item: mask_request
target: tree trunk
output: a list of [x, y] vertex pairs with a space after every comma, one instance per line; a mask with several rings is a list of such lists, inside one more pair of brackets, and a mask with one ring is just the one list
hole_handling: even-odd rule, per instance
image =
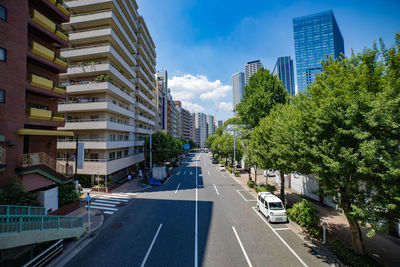
[[257, 185], [257, 167], [255, 164], [254, 168], [255, 172], [255, 183], [254, 183], [256, 187]]
[[[351, 210], [352, 210], [350, 201], [349, 201], [345, 199], [341, 199], [341, 204], [344, 212], [349, 224], [351, 233], [352, 241], [352, 247], [355, 253], [359, 254], [360, 255], [365, 255], [365, 248], [363, 242], [362, 234], [360, 226], [357, 220], [350, 215]], [[346, 194], [341, 194], [341, 196], [345, 195]]]
[[249, 167], [248, 170], [249, 177], [249, 181], [251, 181], [251, 167]]
[[282, 202], [284, 203], [285, 197], [285, 182], [284, 175], [283, 171], [280, 170], [279, 172], [281, 177], [281, 185], [280, 194]]

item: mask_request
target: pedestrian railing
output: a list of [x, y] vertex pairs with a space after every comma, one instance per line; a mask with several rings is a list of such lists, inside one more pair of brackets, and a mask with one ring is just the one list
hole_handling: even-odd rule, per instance
[[83, 227], [83, 217], [65, 216], [60, 216], [48, 215], [50, 216], [42, 215], [0, 215], [0, 234], [3, 233], [18, 232], [38, 230], [61, 229], [70, 229], [79, 227]]
[[25, 206], [5, 205], [0, 205], [0, 215], [46, 215], [46, 209], [43, 207]]

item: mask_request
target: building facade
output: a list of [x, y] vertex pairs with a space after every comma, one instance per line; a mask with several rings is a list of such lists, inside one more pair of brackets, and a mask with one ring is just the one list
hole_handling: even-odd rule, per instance
[[232, 77], [232, 81], [233, 105], [233, 110], [234, 110], [237, 104], [240, 103], [241, 99], [243, 98], [245, 81], [244, 80], [244, 73], [242, 72], [237, 72], [239, 73], [235, 73]]
[[315, 79], [315, 75], [321, 72], [322, 68], [320, 62], [323, 59], [328, 55], [338, 59], [341, 53], [344, 53], [344, 41], [332, 10], [296, 18], [293, 19], [294, 39], [296, 63], [297, 79], [298, 91], [303, 91], [307, 89]]
[[263, 67], [262, 62], [261, 64], [260, 60], [257, 60], [248, 62], [247, 63], [244, 68], [245, 72], [244, 73], [244, 80], [246, 86], [249, 82], [250, 77], [255, 73], [261, 68]]
[[182, 105], [181, 101], [175, 101], [175, 103], [177, 111], [178, 118], [177, 123], [177, 133], [178, 137], [188, 140], [192, 139], [192, 123], [191, 116], [190, 112], [183, 108]]
[[[69, 32], [71, 47], [62, 51], [62, 56], [69, 60], [68, 73], [60, 77], [67, 88], [67, 99], [59, 104], [59, 109], [67, 114], [67, 121], [64, 127], [58, 128], [64, 130], [73, 130], [84, 144], [85, 150], [85, 160], [83, 169], [78, 169], [78, 174], [98, 175], [112, 182], [125, 177], [130, 170], [139, 168], [139, 164], [144, 162], [144, 140], [155, 126], [156, 95], [155, 74], [156, 59], [155, 46], [143, 18], [138, 13], [138, 7], [135, 1], [119, 1], [105, 0], [101, 5], [93, 1], [67, 1], [66, 3], [74, 14], [69, 22], [62, 25]], [[75, 143], [70, 138], [59, 139], [58, 146], [58, 158], [65, 164], [70, 164], [69, 159], [75, 148]]]
[[194, 121], [195, 137], [195, 141], [201, 148], [205, 147], [205, 141], [207, 138], [208, 133], [207, 120], [207, 116], [203, 113], [194, 113]]
[[279, 57], [275, 65], [273, 70], [273, 74], [277, 76], [279, 80], [281, 80], [282, 81], [285, 88], [288, 92], [290, 96], [291, 96], [295, 94], [295, 86], [293, 66], [293, 60], [289, 57], [291, 56], [286, 56], [284, 57]]
[[223, 122], [224, 124], [223, 120], [218, 120], [217, 127], [223, 126]]
[[211, 115], [206, 115], [207, 131], [207, 135], [206, 139], [210, 136], [215, 133], [216, 128], [215, 123], [215, 117]]
[[65, 131], [57, 131], [57, 127], [64, 127], [65, 119], [64, 114], [58, 112], [58, 101], [65, 99], [66, 91], [59, 83], [59, 74], [67, 72], [67, 62], [60, 55], [60, 48], [68, 46], [68, 37], [60, 28], [61, 23], [68, 22], [70, 18], [68, 9], [63, 5], [57, 5], [49, 1], [15, 0], [2, 0], [0, 4], [0, 148], [0, 187], [6, 186], [15, 178], [22, 184], [25, 191], [34, 191], [38, 193], [38, 199], [48, 212], [58, 209], [58, 185], [63, 183], [70, 182], [73, 173], [57, 164], [56, 157], [57, 136], [74, 136], [73, 132]]
[[161, 131], [166, 132], [168, 122], [167, 119], [167, 108], [168, 102], [167, 104], [168, 88], [168, 73], [165, 69], [165, 71], [157, 71], [156, 84], [156, 109], [157, 107], [155, 120], [156, 122], [156, 129]]

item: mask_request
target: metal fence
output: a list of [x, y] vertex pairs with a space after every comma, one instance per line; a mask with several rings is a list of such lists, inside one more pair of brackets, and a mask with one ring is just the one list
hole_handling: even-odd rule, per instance
[[45, 215], [46, 213], [46, 209], [43, 207], [25, 206], [5, 205], [0, 205], [0, 215]]
[[27, 231], [38, 230], [61, 229], [70, 229], [79, 227], [83, 227], [83, 217], [66, 216], [62, 216], [30, 215], [0, 215], [0, 233], [20, 232]]

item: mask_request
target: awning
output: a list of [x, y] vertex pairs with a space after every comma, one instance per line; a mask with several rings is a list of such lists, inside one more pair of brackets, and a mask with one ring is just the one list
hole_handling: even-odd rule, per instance
[[74, 133], [69, 131], [65, 131], [49, 130], [30, 129], [29, 129], [19, 129], [17, 132], [18, 135], [30, 135], [49, 136], [69, 136], [73, 137], [74, 135]]

